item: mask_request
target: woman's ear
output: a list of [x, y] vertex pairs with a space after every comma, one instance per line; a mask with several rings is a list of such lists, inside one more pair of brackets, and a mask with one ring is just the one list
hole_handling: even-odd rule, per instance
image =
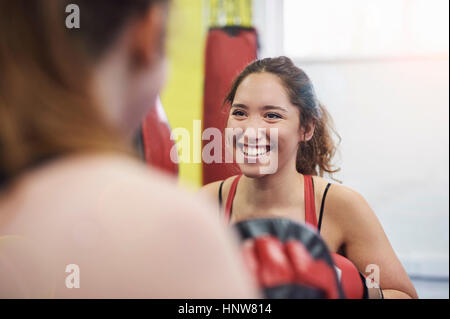
[[315, 124], [316, 123], [312, 122], [309, 124], [305, 126], [307, 127], [302, 127], [301, 130], [301, 138], [300, 142], [306, 142], [310, 140], [313, 137], [315, 129]]
[[163, 3], [152, 5], [145, 14], [137, 18], [133, 25], [131, 27], [132, 38], [131, 49], [131, 55], [134, 63], [132, 64], [142, 67], [150, 67], [164, 55], [165, 47], [167, 12], [167, 5]]

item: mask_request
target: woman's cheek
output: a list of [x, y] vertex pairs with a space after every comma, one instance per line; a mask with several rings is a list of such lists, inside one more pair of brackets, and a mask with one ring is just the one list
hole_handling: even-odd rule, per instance
[[289, 127], [283, 126], [275, 127], [276, 131], [276, 134], [270, 134], [271, 145], [275, 145], [276, 149], [280, 156], [287, 156], [287, 155], [297, 151], [298, 143], [296, 135], [297, 131], [293, 130]]

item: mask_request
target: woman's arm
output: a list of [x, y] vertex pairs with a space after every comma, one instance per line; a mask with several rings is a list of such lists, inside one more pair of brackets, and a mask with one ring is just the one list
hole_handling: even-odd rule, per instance
[[364, 198], [356, 192], [346, 187], [338, 185], [334, 189], [329, 195], [330, 204], [328, 206], [328, 214], [333, 215], [342, 230], [346, 255], [356, 266], [360, 272], [377, 280], [377, 272], [379, 275], [379, 285], [383, 291], [384, 298], [419, 298], [412, 283], [394, 251], [378, 219]]

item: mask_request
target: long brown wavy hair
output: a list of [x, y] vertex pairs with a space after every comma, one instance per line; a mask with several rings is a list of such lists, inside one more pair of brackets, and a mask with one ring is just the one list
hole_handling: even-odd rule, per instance
[[[111, 151], [132, 154], [131, 149], [111, 124], [107, 122], [92, 96], [90, 87], [93, 67], [108, 49], [129, 20], [144, 12], [155, 2], [165, 0], [57, 0], [0, 0], [0, 179], [10, 179], [29, 167], [46, 158], [76, 152], [90, 152]], [[80, 29], [67, 29], [65, 21], [68, 15], [65, 10], [69, 3], [78, 4], [80, 11]]]
[[[341, 138], [334, 128], [332, 118], [324, 106], [318, 101], [311, 81], [304, 71], [295, 66], [290, 58], [283, 56], [273, 58], [266, 58], [254, 61], [247, 66], [235, 79], [228, 94], [225, 99], [225, 103], [232, 105], [237, 89], [244, 79], [251, 74], [267, 72], [278, 76], [281, 80], [289, 96], [291, 103], [299, 109], [301, 125], [306, 128], [312, 124], [315, 124], [314, 134], [310, 140], [299, 144], [296, 159], [296, 170], [302, 174], [323, 176], [325, 172], [333, 179], [333, 174], [341, 170], [332, 164], [332, 160], [337, 150], [337, 146], [340, 142]], [[337, 138], [337, 144], [333, 139], [333, 133]]]

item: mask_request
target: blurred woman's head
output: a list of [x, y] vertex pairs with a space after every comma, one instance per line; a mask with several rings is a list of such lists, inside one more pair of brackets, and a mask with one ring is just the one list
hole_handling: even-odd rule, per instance
[[[268, 165], [260, 162], [261, 155], [272, 160], [276, 155], [278, 170], [287, 166], [303, 174], [321, 175], [326, 172], [332, 174], [338, 170], [332, 167], [331, 161], [336, 151], [336, 147], [331, 135], [332, 130], [331, 120], [325, 108], [320, 104], [315, 95], [313, 86], [308, 76], [287, 57], [277, 58], [267, 58], [255, 61], [248, 65], [234, 81], [225, 101], [230, 104], [230, 112], [227, 124], [228, 128], [241, 129], [242, 134], [237, 136], [234, 145], [236, 155], [240, 152], [243, 156], [244, 162], [239, 164], [243, 174], [253, 177], [261, 176], [261, 166]], [[278, 136], [271, 136], [271, 131], [275, 127]]]
[[[164, 47], [168, 4], [169, 0], [79, 0], [75, 1], [23, 0], [0, 0], [0, 173], [11, 177], [43, 158], [76, 152], [127, 151], [126, 138], [131, 137], [142, 118], [154, 103], [165, 78]], [[68, 29], [66, 23], [68, 4], [78, 4], [80, 15], [80, 28]]]

